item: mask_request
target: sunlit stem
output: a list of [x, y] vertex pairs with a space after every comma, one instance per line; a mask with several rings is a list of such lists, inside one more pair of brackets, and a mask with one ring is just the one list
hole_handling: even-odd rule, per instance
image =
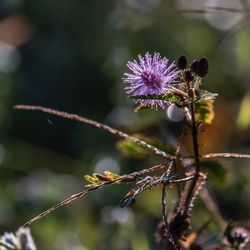
[[198, 89], [200, 86], [201, 82], [201, 78], [199, 77], [197, 77], [194, 87], [194, 89]]
[[171, 85], [171, 90], [175, 91], [173, 92], [179, 94], [183, 96], [188, 97], [188, 94], [172, 86]]

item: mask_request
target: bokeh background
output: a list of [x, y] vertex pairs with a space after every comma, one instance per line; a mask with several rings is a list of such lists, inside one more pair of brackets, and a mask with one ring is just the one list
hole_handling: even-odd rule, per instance
[[[177, 60], [179, 55], [184, 54], [188, 56], [190, 63], [193, 59], [205, 56], [209, 59], [210, 65], [209, 74], [204, 80], [205, 88], [219, 94], [215, 104], [215, 119], [212, 125], [206, 127], [202, 135], [201, 151], [206, 152], [239, 152], [250, 153], [250, 91], [249, 86], [250, 74], [250, 1], [230, 0], [90, 0], [1, 0], [0, 7], [0, 232], [14, 231], [21, 225], [35, 215], [72, 194], [81, 191], [86, 183], [82, 176], [96, 172], [102, 173], [106, 169], [120, 174], [138, 170], [160, 162], [159, 157], [141, 158], [125, 157], [116, 147], [118, 138], [90, 126], [51, 116], [43, 113], [12, 110], [15, 104], [34, 104], [55, 108], [89, 117], [116, 127], [130, 133], [142, 133], [160, 138], [164, 143], [175, 144], [175, 138], [180, 135], [183, 121], [170, 115], [171, 111], [145, 111], [138, 113], [133, 112], [134, 106], [124, 92], [121, 77], [126, 70], [126, 62], [140, 54], [157, 51], [171, 60]], [[133, 207], [119, 209], [119, 201], [132, 186], [113, 186], [90, 194], [84, 198], [58, 210], [44, 218], [34, 223], [31, 227], [38, 249], [72, 250], [103, 249], [129, 249], [134, 250], [161, 249], [161, 245], [155, 244], [154, 235], [156, 226], [161, 217], [160, 189], [156, 188], [140, 196]], [[231, 219], [249, 227], [250, 191], [250, 162], [246, 160], [223, 160], [227, 175], [223, 183], [216, 183], [212, 178], [207, 184], [207, 188], [218, 207], [225, 220]], [[193, 228], [197, 229], [209, 219], [214, 218], [203, 241], [212, 241], [219, 231], [218, 221], [200, 200], [197, 205], [193, 218]], [[168, 190], [168, 203], [173, 206], [176, 195], [176, 189]], [[188, 136], [184, 141], [188, 145]]]

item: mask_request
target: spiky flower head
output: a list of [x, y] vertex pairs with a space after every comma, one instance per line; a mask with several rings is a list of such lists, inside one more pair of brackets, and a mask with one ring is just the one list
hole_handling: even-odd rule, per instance
[[[168, 64], [169, 60], [165, 57], [162, 58], [159, 53], [155, 53], [152, 57], [148, 51], [144, 56], [138, 55], [138, 60], [128, 61], [127, 66], [131, 71], [131, 73], [125, 73], [122, 79], [126, 86], [125, 89], [129, 96], [132, 97], [144, 95], [158, 95], [167, 94], [172, 92], [171, 86], [177, 79], [179, 75], [179, 70], [175, 67], [174, 63]], [[164, 108], [167, 106], [167, 102], [163, 100], [134, 99], [135, 103], [143, 104], [143, 105], [148, 107], [155, 108], [159, 107]]]

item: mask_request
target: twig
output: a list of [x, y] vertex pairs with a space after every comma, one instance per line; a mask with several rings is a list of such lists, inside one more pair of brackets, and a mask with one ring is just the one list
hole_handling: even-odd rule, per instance
[[[166, 187], [167, 183], [165, 182], [163, 183], [162, 192], [162, 214], [166, 232], [169, 239], [168, 239], [174, 250], [178, 249], [177, 248], [172, 235], [169, 230], [169, 224], [167, 220], [167, 211], [166, 194]], [[168, 177], [170, 172], [170, 170], [173, 164], [173, 161], [171, 161], [164, 177]]]
[[191, 117], [192, 121], [192, 136], [193, 148], [195, 163], [195, 170], [197, 177], [200, 170], [199, 149], [197, 134], [197, 124], [196, 126], [195, 116], [194, 103], [192, 102], [190, 106]]
[[211, 154], [202, 155], [201, 158], [220, 158], [218, 157], [225, 158], [243, 158], [250, 159], [250, 155], [248, 154], [232, 153], [209, 153]]
[[84, 196], [89, 192], [98, 189], [102, 189], [104, 186], [112, 184], [117, 184], [129, 178], [130, 177], [134, 177], [138, 176], [155, 171], [166, 167], [166, 163], [164, 163], [162, 164], [156, 165], [150, 168], [144, 169], [143, 170], [119, 177], [118, 179], [102, 183], [102, 184], [92, 187], [88, 188], [88, 189], [72, 195], [62, 201], [51, 207], [45, 211], [36, 216], [24, 224], [23, 223], [23, 227], [25, 227], [42, 218], [50, 213], [55, 210], [65, 205], [69, 204], [74, 201]]
[[113, 128], [107, 125], [101, 123], [78, 115], [65, 112], [40, 106], [28, 105], [17, 105], [13, 107], [15, 108], [13, 109], [22, 110], [29, 110], [40, 111], [46, 113], [47, 113], [61, 117], [72, 120], [74, 120], [94, 126], [98, 128], [100, 128], [113, 134], [126, 139], [143, 147], [157, 155], [170, 160], [174, 159], [175, 157], [170, 155], [163, 151], [151, 145], [146, 142], [135, 137], [129, 135], [119, 130]]
[[194, 192], [193, 192], [196, 186], [196, 184], [199, 179], [200, 164], [199, 155], [199, 148], [197, 136], [197, 127], [195, 119], [195, 113], [194, 102], [192, 101], [191, 105], [190, 103], [191, 120], [192, 138], [193, 146], [193, 150], [195, 162], [195, 177], [190, 185], [185, 202], [185, 206], [186, 204], [187, 206], [184, 210], [186, 211], [184, 212], [188, 212], [189, 208], [188, 209], [188, 204], [191, 204], [191, 200], [192, 202]]

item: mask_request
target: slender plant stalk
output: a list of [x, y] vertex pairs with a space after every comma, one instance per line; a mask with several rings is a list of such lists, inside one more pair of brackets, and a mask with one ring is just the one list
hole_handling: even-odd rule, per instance
[[[195, 175], [193, 180], [190, 186], [187, 196], [186, 201], [186, 205], [190, 204], [190, 202], [192, 199], [193, 189], [194, 191], [197, 182], [199, 178], [200, 167], [200, 163], [199, 148], [197, 134], [197, 127], [196, 123], [195, 116], [194, 102], [192, 101], [190, 105], [191, 119], [192, 141], [193, 147], [193, 151], [195, 162]], [[186, 214], [188, 212], [188, 208], [186, 208], [185, 210]]]
[[141, 146], [154, 153], [154, 154], [164, 158], [167, 159], [171, 160], [175, 158], [176, 157], [172, 156], [165, 152], [151, 145], [146, 142], [135, 137], [129, 135], [119, 130], [113, 128], [109, 126], [96, 121], [92, 120], [88, 118], [82, 117], [76, 114], [73, 114], [62, 111], [57, 110], [40, 106], [30, 105], [17, 105], [13, 107], [15, 108], [13, 109], [24, 110], [32, 110], [39, 111], [50, 114], [65, 118], [67, 119], [74, 120], [91, 125], [109, 132], [120, 137], [128, 140]]
[[198, 140], [197, 136], [198, 132], [197, 131], [197, 127], [195, 119], [195, 117], [194, 102], [192, 102], [190, 106], [191, 115], [192, 123], [192, 136], [193, 150], [195, 162], [195, 172], [197, 176], [197, 178], [200, 170], [200, 160]]
[[166, 195], [166, 189], [167, 183], [164, 182], [163, 184], [162, 191], [162, 208], [163, 218], [163, 222], [164, 222], [167, 235], [168, 239], [169, 237], [169, 242], [171, 245], [173, 250], [179, 250], [179, 249], [175, 243], [172, 235], [169, 230], [169, 224], [167, 220], [167, 212]]
[[[164, 181], [162, 188], [162, 212], [163, 220], [165, 228], [165, 230], [169, 239], [170, 244], [171, 244], [173, 249], [176, 250], [176, 247], [172, 236], [169, 230], [169, 224], [167, 220], [167, 211], [166, 194], [166, 187], [167, 183], [165, 182]], [[168, 177], [170, 173], [173, 163], [173, 161], [171, 161], [168, 167], [168, 168], [164, 174], [164, 176]]]

